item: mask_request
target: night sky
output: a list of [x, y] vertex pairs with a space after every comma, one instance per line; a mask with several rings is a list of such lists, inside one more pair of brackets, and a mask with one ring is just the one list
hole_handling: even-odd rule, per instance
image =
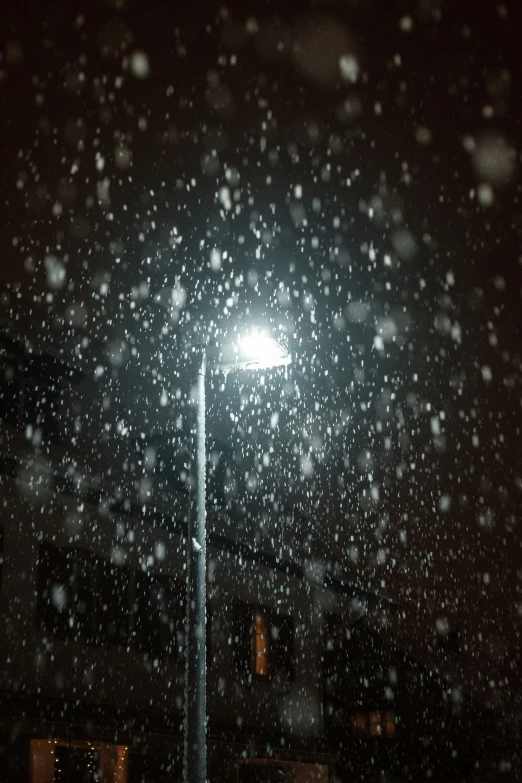
[[262, 387], [258, 379], [232, 378], [210, 389], [209, 437], [232, 444], [239, 476], [255, 475], [255, 488], [241, 481], [231, 508], [238, 537], [269, 549], [278, 546], [333, 564], [358, 581], [396, 599], [401, 607], [382, 632], [431, 661], [446, 630], [460, 628], [463, 644], [459, 667], [450, 674], [476, 694], [497, 704], [514, 705], [520, 680], [522, 452], [520, 442], [522, 208], [520, 202], [521, 78], [517, 2], [448, 3], [442, 0], [261, 3], [181, 4], [91, 1], [82, 3], [24, 3], [4, 17], [0, 52], [2, 289], [6, 311], [19, 307], [45, 322], [50, 335], [65, 326], [85, 334], [119, 356], [112, 394], [132, 411], [135, 378], [156, 373], [167, 390], [189, 396], [191, 369], [185, 347], [195, 328], [217, 341], [253, 322], [276, 328], [289, 343], [295, 361], [287, 376], [271, 372]]

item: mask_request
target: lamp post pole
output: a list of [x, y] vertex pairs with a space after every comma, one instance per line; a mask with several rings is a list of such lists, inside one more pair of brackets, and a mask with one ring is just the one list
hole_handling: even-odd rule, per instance
[[187, 632], [185, 701], [186, 705], [186, 715], [184, 761], [184, 783], [206, 783], [206, 438], [205, 434], [206, 424], [205, 393], [206, 355], [203, 349], [197, 376], [196, 457], [196, 490], [193, 504], [189, 516], [187, 551]]
[[[196, 490], [189, 517], [187, 548], [187, 634], [186, 657], [184, 776], [185, 783], [206, 783], [207, 765], [206, 742], [206, 438], [205, 384], [207, 357], [204, 347], [201, 352], [197, 380], [196, 451]], [[258, 331], [231, 348], [233, 349], [215, 365], [226, 373], [243, 369], [255, 370], [288, 365], [291, 360], [289, 353], [275, 340]]]

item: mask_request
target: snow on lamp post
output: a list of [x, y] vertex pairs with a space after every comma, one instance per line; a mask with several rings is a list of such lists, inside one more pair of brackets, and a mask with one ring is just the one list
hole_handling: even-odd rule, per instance
[[220, 370], [226, 374], [244, 370], [260, 370], [289, 365], [291, 361], [290, 353], [279, 341], [260, 330], [254, 330], [239, 339], [223, 346], [216, 358], [202, 348], [197, 378], [196, 409], [196, 489], [194, 506], [189, 516], [187, 551], [187, 640], [186, 663], [184, 776], [186, 783], [206, 783], [207, 764], [206, 743], [206, 434], [205, 384], [207, 364]]

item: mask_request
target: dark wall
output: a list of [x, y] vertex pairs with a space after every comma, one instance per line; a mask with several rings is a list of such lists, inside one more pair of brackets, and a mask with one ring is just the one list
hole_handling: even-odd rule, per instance
[[182, 780], [182, 762], [181, 753], [175, 755], [131, 752], [129, 756], [128, 769], [128, 783], [170, 783], [175, 780]]
[[[347, 628], [340, 618], [330, 618], [326, 625], [324, 661], [324, 703], [327, 735], [330, 742], [338, 744], [341, 754], [341, 768], [347, 772], [371, 779], [384, 771], [391, 776], [412, 777], [423, 774], [439, 775], [467, 774], [487, 751], [487, 739], [492, 718], [489, 712], [466, 697], [458, 687], [454, 687], [375, 634], [367, 630], [362, 622]], [[385, 731], [381, 736], [357, 736], [353, 726], [353, 716], [367, 714], [373, 711], [392, 712], [395, 717], [395, 730], [388, 736]]]
[[26, 738], [16, 738], [12, 735], [0, 735], [0, 780], [3, 783], [19, 783], [29, 780], [29, 740]]

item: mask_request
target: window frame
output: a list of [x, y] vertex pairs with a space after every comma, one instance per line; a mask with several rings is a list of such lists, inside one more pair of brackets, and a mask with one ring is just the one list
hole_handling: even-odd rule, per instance
[[[128, 606], [129, 596], [128, 569], [111, 563], [93, 551], [77, 547], [57, 546], [49, 541], [45, 540], [40, 543], [37, 587], [38, 591], [37, 625], [40, 629], [62, 638], [103, 647], [107, 645], [127, 645], [129, 633], [129, 615]], [[62, 608], [52, 603], [52, 589], [54, 585], [63, 587], [67, 601]], [[79, 612], [80, 590], [93, 598], [88, 612]], [[90, 584], [80, 584], [75, 573], [79, 567], [85, 567], [90, 574]], [[118, 617], [117, 627], [112, 630], [111, 613]], [[83, 615], [89, 619], [82, 623], [77, 622]]]
[[[132, 617], [130, 637], [131, 646], [151, 656], [171, 661], [181, 661], [184, 656], [184, 646], [186, 631], [186, 587], [185, 583], [174, 577], [157, 572], [147, 571], [136, 571], [134, 580], [131, 613]], [[168, 623], [173, 622], [175, 627], [170, 630], [166, 628], [167, 622], [161, 618], [161, 608], [158, 620], [154, 620], [150, 605], [151, 591], [158, 588], [165, 589], [171, 593], [174, 603], [168, 610], [173, 612]], [[157, 644], [151, 643], [150, 631], [157, 635]], [[147, 597], [140, 593], [143, 585], [147, 585]]]
[[[394, 707], [387, 707], [383, 709], [360, 709], [351, 711], [349, 716], [351, 732], [352, 736], [359, 739], [384, 739], [391, 740], [396, 736], [397, 730], [397, 717]], [[373, 729], [375, 725], [379, 729], [375, 731]], [[394, 726], [390, 731], [390, 724]]]

